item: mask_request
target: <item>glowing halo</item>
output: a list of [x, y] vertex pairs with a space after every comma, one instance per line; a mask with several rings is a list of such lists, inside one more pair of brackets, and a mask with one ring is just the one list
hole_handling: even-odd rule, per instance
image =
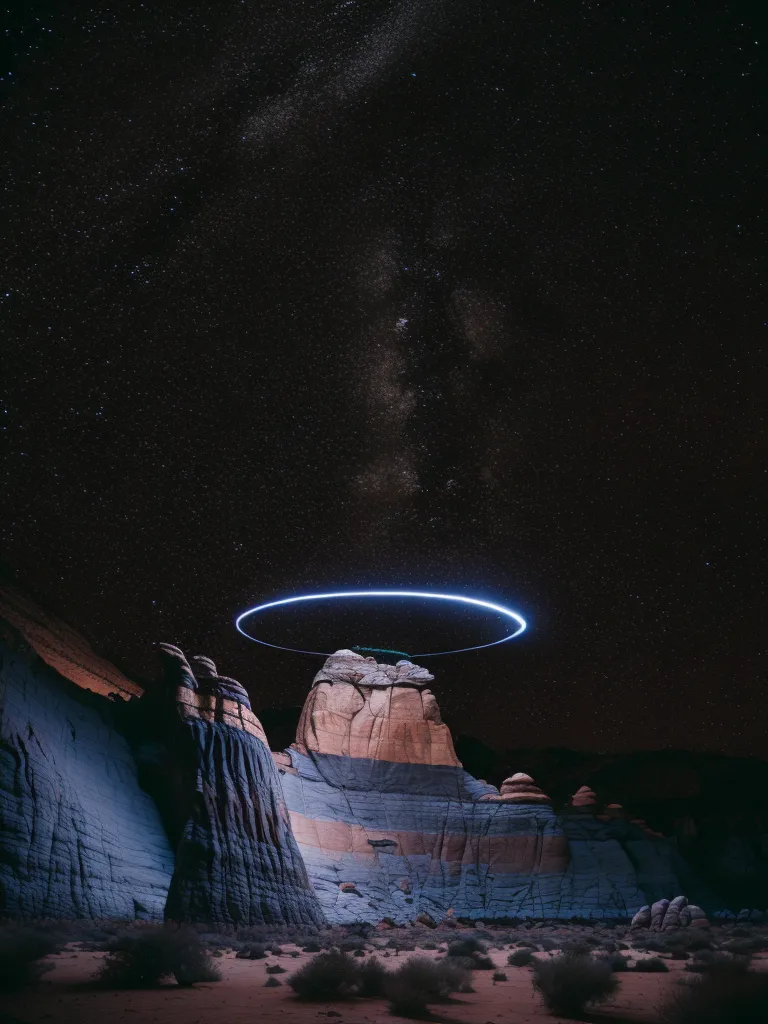
[[449, 601], [486, 609], [504, 616], [513, 621], [517, 627], [513, 632], [496, 641], [470, 647], [437, 652], [422, 653], [410, 655], [408, 660], [465, 652], [502, 644], [518, 636], [526, 630], [527, 622], [518, 613], [506, 607], [482, 600], [458, 595], [413, 591], [391, 590], [370, 590], [368, 591], [350, 591], [303, 595], [278, 600], [255, 606], [241, 613], [235, 620], [236, 629], [245, 637], [259, 644], [273, 648], [298, 653], [329, 657], [333, 652], [324, 652], [287, 647], [266, 642], [255, 637], [243, 628], [242, 623], [248, 618], [266, 610], [297, 603], [348, 598], [389, 598], [393, 597]]

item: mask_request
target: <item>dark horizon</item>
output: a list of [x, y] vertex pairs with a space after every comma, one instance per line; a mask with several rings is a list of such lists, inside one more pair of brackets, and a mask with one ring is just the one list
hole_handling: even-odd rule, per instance
[[760, 155], [761, 39], [750, 5], [740, 2], [709, 11], [687, 0], [672, 10], [590, 8], [562, 3], [482, 6], [357, 0], [286, 12], [284, 6], [192, 3], [181, 13], [132, 7], [96, 19], [88, 4], [14, 4], [3, 78], [10, 143], [5, 165], [9, 236], [1, 300], [9, 344], [4, 388], [2, 556], [16, 581], [141, 680], [155, 674], [152, 644], [163, 640], [205, 655], [248, 688], [256, 709], [301, 703], [321, 661], [260, 649], [235, 633], [234, 616], [258, 601], [331, 588], [404, 586], [483, 596], [521, 611], [531, 629], [509, 645], [427, 662], [444, 716], [494, 746], [628, 750], [680, 748], [766, 758], [768, 691], [763, 600], [764, 503], [759, 483], [766, 462], [758, 369], [765, 342], [765, 200]]

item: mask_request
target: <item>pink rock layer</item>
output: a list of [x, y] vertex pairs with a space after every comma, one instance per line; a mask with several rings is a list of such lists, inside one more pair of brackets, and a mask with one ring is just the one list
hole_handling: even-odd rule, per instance
[[316, 677], [303, 709], [294, 746], [303, 754], [312, 752], [402, 763], [460, 766], [448, 727], [442, 722], [436, 699], [426, 685], [434, 678], [422, 668], [406, 661], [399, 662], [396, 666], [378, 665], [374, 658], [365, 658], [351, 651], [342, 650], [330, 657]]

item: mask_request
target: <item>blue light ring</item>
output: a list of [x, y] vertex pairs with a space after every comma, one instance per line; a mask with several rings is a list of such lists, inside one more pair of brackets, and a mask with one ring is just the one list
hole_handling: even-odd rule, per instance
[[484, 608], [498, 613], [514, 621], [518, 627], [515, 631], [499, 640], [486, 644], [446, 651], [415, 654], [410, 658], [424, 658], [476, 650], [498, 645], [519, 636], [527, 628], [527, 623], [516, 611], [479, 599], [455, 595], [410, 591], [351, 591], [322, 594], [302, 595], [270, 602], [250, 608], [239, 615], [235, 621], [236, 628], [245, 637], [264, 646], [296, 653], [303, 653], [327, 657], [331, 656], [334, 652], [324, 652], [293, 648], [272, 644], [254, 637], [243, 629], [241, 624], [248, 617], [271, 608], [302, 602], [346, 598], [377, 597], [397, 597], [451, 601]]

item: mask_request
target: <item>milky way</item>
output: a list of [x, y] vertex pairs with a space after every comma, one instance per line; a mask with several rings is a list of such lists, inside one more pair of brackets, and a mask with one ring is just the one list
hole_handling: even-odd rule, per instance
[[[764, 203], [760, 164], [760, 38], [744, 4], [710, 11], [688, 0], [659, 11], [640, 4], [399, 2], [225, 3], [165, 6], [18, 3], [11, 16], [10, 61], [4, 71], [11, 145], [3, 173], [10, 224], [2, 300], [8, 347], [3, 535], [8, 570], [139, 676], [152, 672], [151, 643], [162, 639], [210, 656], [249, 686], [256, 704], [301, 701], [315, 664], [257, 655], [232, 627], [237, 609], [291, 593], [353, 585], [434, 587], [507, 602], [531, 620], [515, 651], [471, 656], [441, 667], [435, 686], [449, 717], [497, 743], [612, 747], [686, 745], [754, 752], [762, 748], [766, 693], [755, 553], [761, 538], [757, 355], [764, 336]], [[279, 699], [267, 680], [285, 680]]]

